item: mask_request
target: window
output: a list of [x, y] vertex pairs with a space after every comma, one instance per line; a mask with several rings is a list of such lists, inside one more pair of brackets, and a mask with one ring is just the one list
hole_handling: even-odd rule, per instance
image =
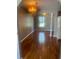
[[39, 16], [39, 27], [45, 27], [45, 16]]

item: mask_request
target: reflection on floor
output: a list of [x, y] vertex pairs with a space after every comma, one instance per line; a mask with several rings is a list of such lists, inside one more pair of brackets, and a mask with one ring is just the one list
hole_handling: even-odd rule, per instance
[[43, 32], [39, 32], [38, 42], [41, 44], [44, 44], [45, 40], [45, 33]]
[[60, 48], [59, 50], [60, 46], [59, 48], [59, 43], [57, 39], [52, 37], [50, 39], [50, 33], [48, 32], [39, 32], [37, 31], [35, 32], [30, 36], [27, 38], [26, 39], [22, 44], [21, 42], [21, 46], [22, 52], [21, 50], [23, 59], [59, 59], [59, 54], [60, 50], [59, 52]]

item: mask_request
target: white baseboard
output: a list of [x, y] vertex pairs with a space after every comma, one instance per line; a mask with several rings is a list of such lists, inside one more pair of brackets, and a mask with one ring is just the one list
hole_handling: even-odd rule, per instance
[[61, 39], [61, 37], [57, 35], [54, 34], [53, 37], [56, 37], [57, 39]]
[[20, 41], [21, 42], [23, 42], [28, 36], [34, 32], [33, 30], [32, 32], [31, 32]]

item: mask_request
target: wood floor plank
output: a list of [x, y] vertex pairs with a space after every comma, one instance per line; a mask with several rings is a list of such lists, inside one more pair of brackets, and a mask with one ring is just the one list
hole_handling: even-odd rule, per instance
[[[53, 37], [48, 36], [50, 35], [49, 32], [43, 32], [37, 31], [35, 32], [27, 38], [26, 39], [22, 44], [21, 42], [21, 47], [22, 55], [23, 59], [58, 59], [59, 55], [59, 43], [57, 39]], [[39, 35], [40, 35], [40, 36], [39, 37]], [[44, 36], [44, 37], [43, 38], [43, 36]], [[30, 39], [29, 40], [29, 38], [30, 38]]]

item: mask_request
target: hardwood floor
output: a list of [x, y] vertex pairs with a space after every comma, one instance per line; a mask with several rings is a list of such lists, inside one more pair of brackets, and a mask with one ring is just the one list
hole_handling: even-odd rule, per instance
[[25, 41], [21, 43], [21, 54], [23, 58], [24, 59], [59, 59], [60, 53], [60, 47], [59, 42], [61, 42], [56, 39], [58, 38], [50, 37], [49, 35], [50, 33], [49, 32], [45, 32], [35, 31], [34, 33], [29, 36], [29, 37], [24, 40]]

